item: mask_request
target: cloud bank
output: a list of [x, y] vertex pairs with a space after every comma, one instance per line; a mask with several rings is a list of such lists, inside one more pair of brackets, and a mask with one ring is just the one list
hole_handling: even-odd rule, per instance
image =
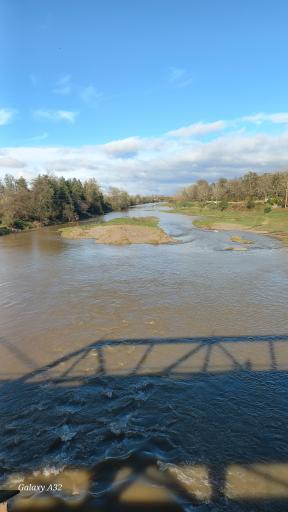
[[[283, 112], [272, 114], [257, 114], [230, 121], [219, 120], [209, 123], [200, 122], [168, 132], [159, 137], [133, 137], [90, 146], [72, 147], [17, 147], [1, 148], [0, 157], [1, 176], [8, 171], [18, 176], [23, 175], [29, 179], [40, 173], [50, 171], [56, 174], [83, 179], [95, 177], [105, 190], [110, 186], [117, 186], [125, 188], [131, 193], [155, 193], [172, 194], [178, 189], [194, 182], [198, 179], [204, 178], [211, 182], [221, 177], [236, 177], [250, 170], [261, 172], [288, 169], [288, 113]], [[277, 133], [272, 129], [277, 124]]]

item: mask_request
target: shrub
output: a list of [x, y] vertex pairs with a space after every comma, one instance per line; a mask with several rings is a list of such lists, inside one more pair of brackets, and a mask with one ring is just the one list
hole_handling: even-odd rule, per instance
[[247, 201], [245, 206], [247, 207], [245, 208], [251, 209], [255, 208], [255, 201], [253, 199], [249, 198]]
[[275, 197], [272, 197], [268, 199], [267, 204], [271, 205], [272, 206], [281, 206], [283, 202], [283, 199]]
[[11, 231], [8, 227], [4, 226], [0, 226], [0, 236], [2, 236], [7, 235], [11, 233]]
[[266, 205], [264, 209], [264, 213], [267, 214], [271, 212], [272, 210], [272, 206], [270, 205]]
[[223, 200], [224, 201], [220, 201], [219, 205], [218, 203], [218, 208], [222, 211], [223, 211], [228, 208], [229, 204], [227, 201]]
[[210, 202], [207, 204], [207, 208], [209, 208], [211, 210], [217, 210], [218, 208], [218, 204], [215, 202]]
[[274, 199], [270, 197], [267, 201], [267, 203], [266, 204], [271, 206], [275, 204], [275, 200]]
[[24, 230], [26, 226], [24, 221], [19, 219], [15, 219], [12, 225], [13, 228], [16, 229], [20, 230]]

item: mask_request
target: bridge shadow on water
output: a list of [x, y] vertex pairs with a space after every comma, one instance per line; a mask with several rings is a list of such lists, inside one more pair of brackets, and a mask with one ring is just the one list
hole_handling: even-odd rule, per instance
[[[23, 473], [25, 483], [57, 481], [75, 491], [77, 485], [84, 494], [72, 499], [62, 502], [55, 495], [47, 510], [95, 510], [136, 511], [177, 510], [288, 511], [288, 335], [275, 336], [133, 339], [99, 341], [60, 357], [44, 367], [33, 369], [18, 379], [3, 379], [1, 383], [1, 439], [0, 464], [2, 471], [2, 488], [15, 486], [15, 473]], [[22, 499], [14, 502], [15, 510], [40, 510], [46, 498]], [[4, 345], [27, 364], [27, 358], [7, 340], [0, 339], [0, 343]], [[58, 474], [56, 468], [65, 466], [66, 470]], [[30, 367], [34, 362], [29, 358]]]

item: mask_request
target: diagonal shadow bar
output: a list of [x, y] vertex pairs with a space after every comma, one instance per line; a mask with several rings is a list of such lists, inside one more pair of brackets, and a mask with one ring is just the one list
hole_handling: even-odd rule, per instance
[[37, 365], [35, 361], [29, 356], [20, 349], [16, 345], [2, 337], [0, 337], [0, 344], [3, 346], [11, 353], [15, 356], [29, 368], [37, 368]]
[[237, 360], [227, 349], [227, 348], [222, 345], [222, 343], [218, 343], [218, 346], [225, 354], [234, 364], [234, 366], [238, 368], [243, 370], [244, 369], [243, 365], [240, 364]]
[[152, 351], [154, 347], [154, 344], [151, 344], [150, 346], [149, 344], [146, 350], [140, 359], [135, 368], [135, 369], [130, 373], [135, 374], [140, 370], [144, 363], [147, 359], [147, 358]]
[[211, 356], [212, 349], [212, 345], [210, 343], [208, 346], [207, 344], [207, 348], [206, 352], [202, 369], [203, 372], [207, 372], [208, 370], [209, 363]]
[[60, 380], [67, 376], [71, 371], [75, 369], [78, 364], [89, 354], [92, 349], [88, 350], [82, 354], [70, 365], [68, 369], [65, 370], [59, 378]]
[[167, 367], [163, 372], [166, 375], [170, 373], [182, 363], [192, 356], [194, 355], [202, 349], [202, 348], [206, 346], [202, 343], [201, 343], [195, 348], [194, 348], [186, 354], [178, 359], [177, 361]]

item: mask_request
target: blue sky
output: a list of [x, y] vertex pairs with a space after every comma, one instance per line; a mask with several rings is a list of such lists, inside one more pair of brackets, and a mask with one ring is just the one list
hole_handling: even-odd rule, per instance
[[234, 176], [253, 168], [260, 172], [288, 167], [288, 111], [287, 98], [288, 2], [284, 0], [244, 0], [240, 1], [214, 0], [60, 0], [9, 0], [0, 4], [0, 62], [2, 74], [0, 85], [0, 175], [10, 172], [31, 177], [48, 169], [56, 173], [83, 178], [95, 176], [103, 186], [121, 185], [133, 192], [142, 187], [146, 191], [170, 193], [204, 175], [210, 182], [220, 176]]

